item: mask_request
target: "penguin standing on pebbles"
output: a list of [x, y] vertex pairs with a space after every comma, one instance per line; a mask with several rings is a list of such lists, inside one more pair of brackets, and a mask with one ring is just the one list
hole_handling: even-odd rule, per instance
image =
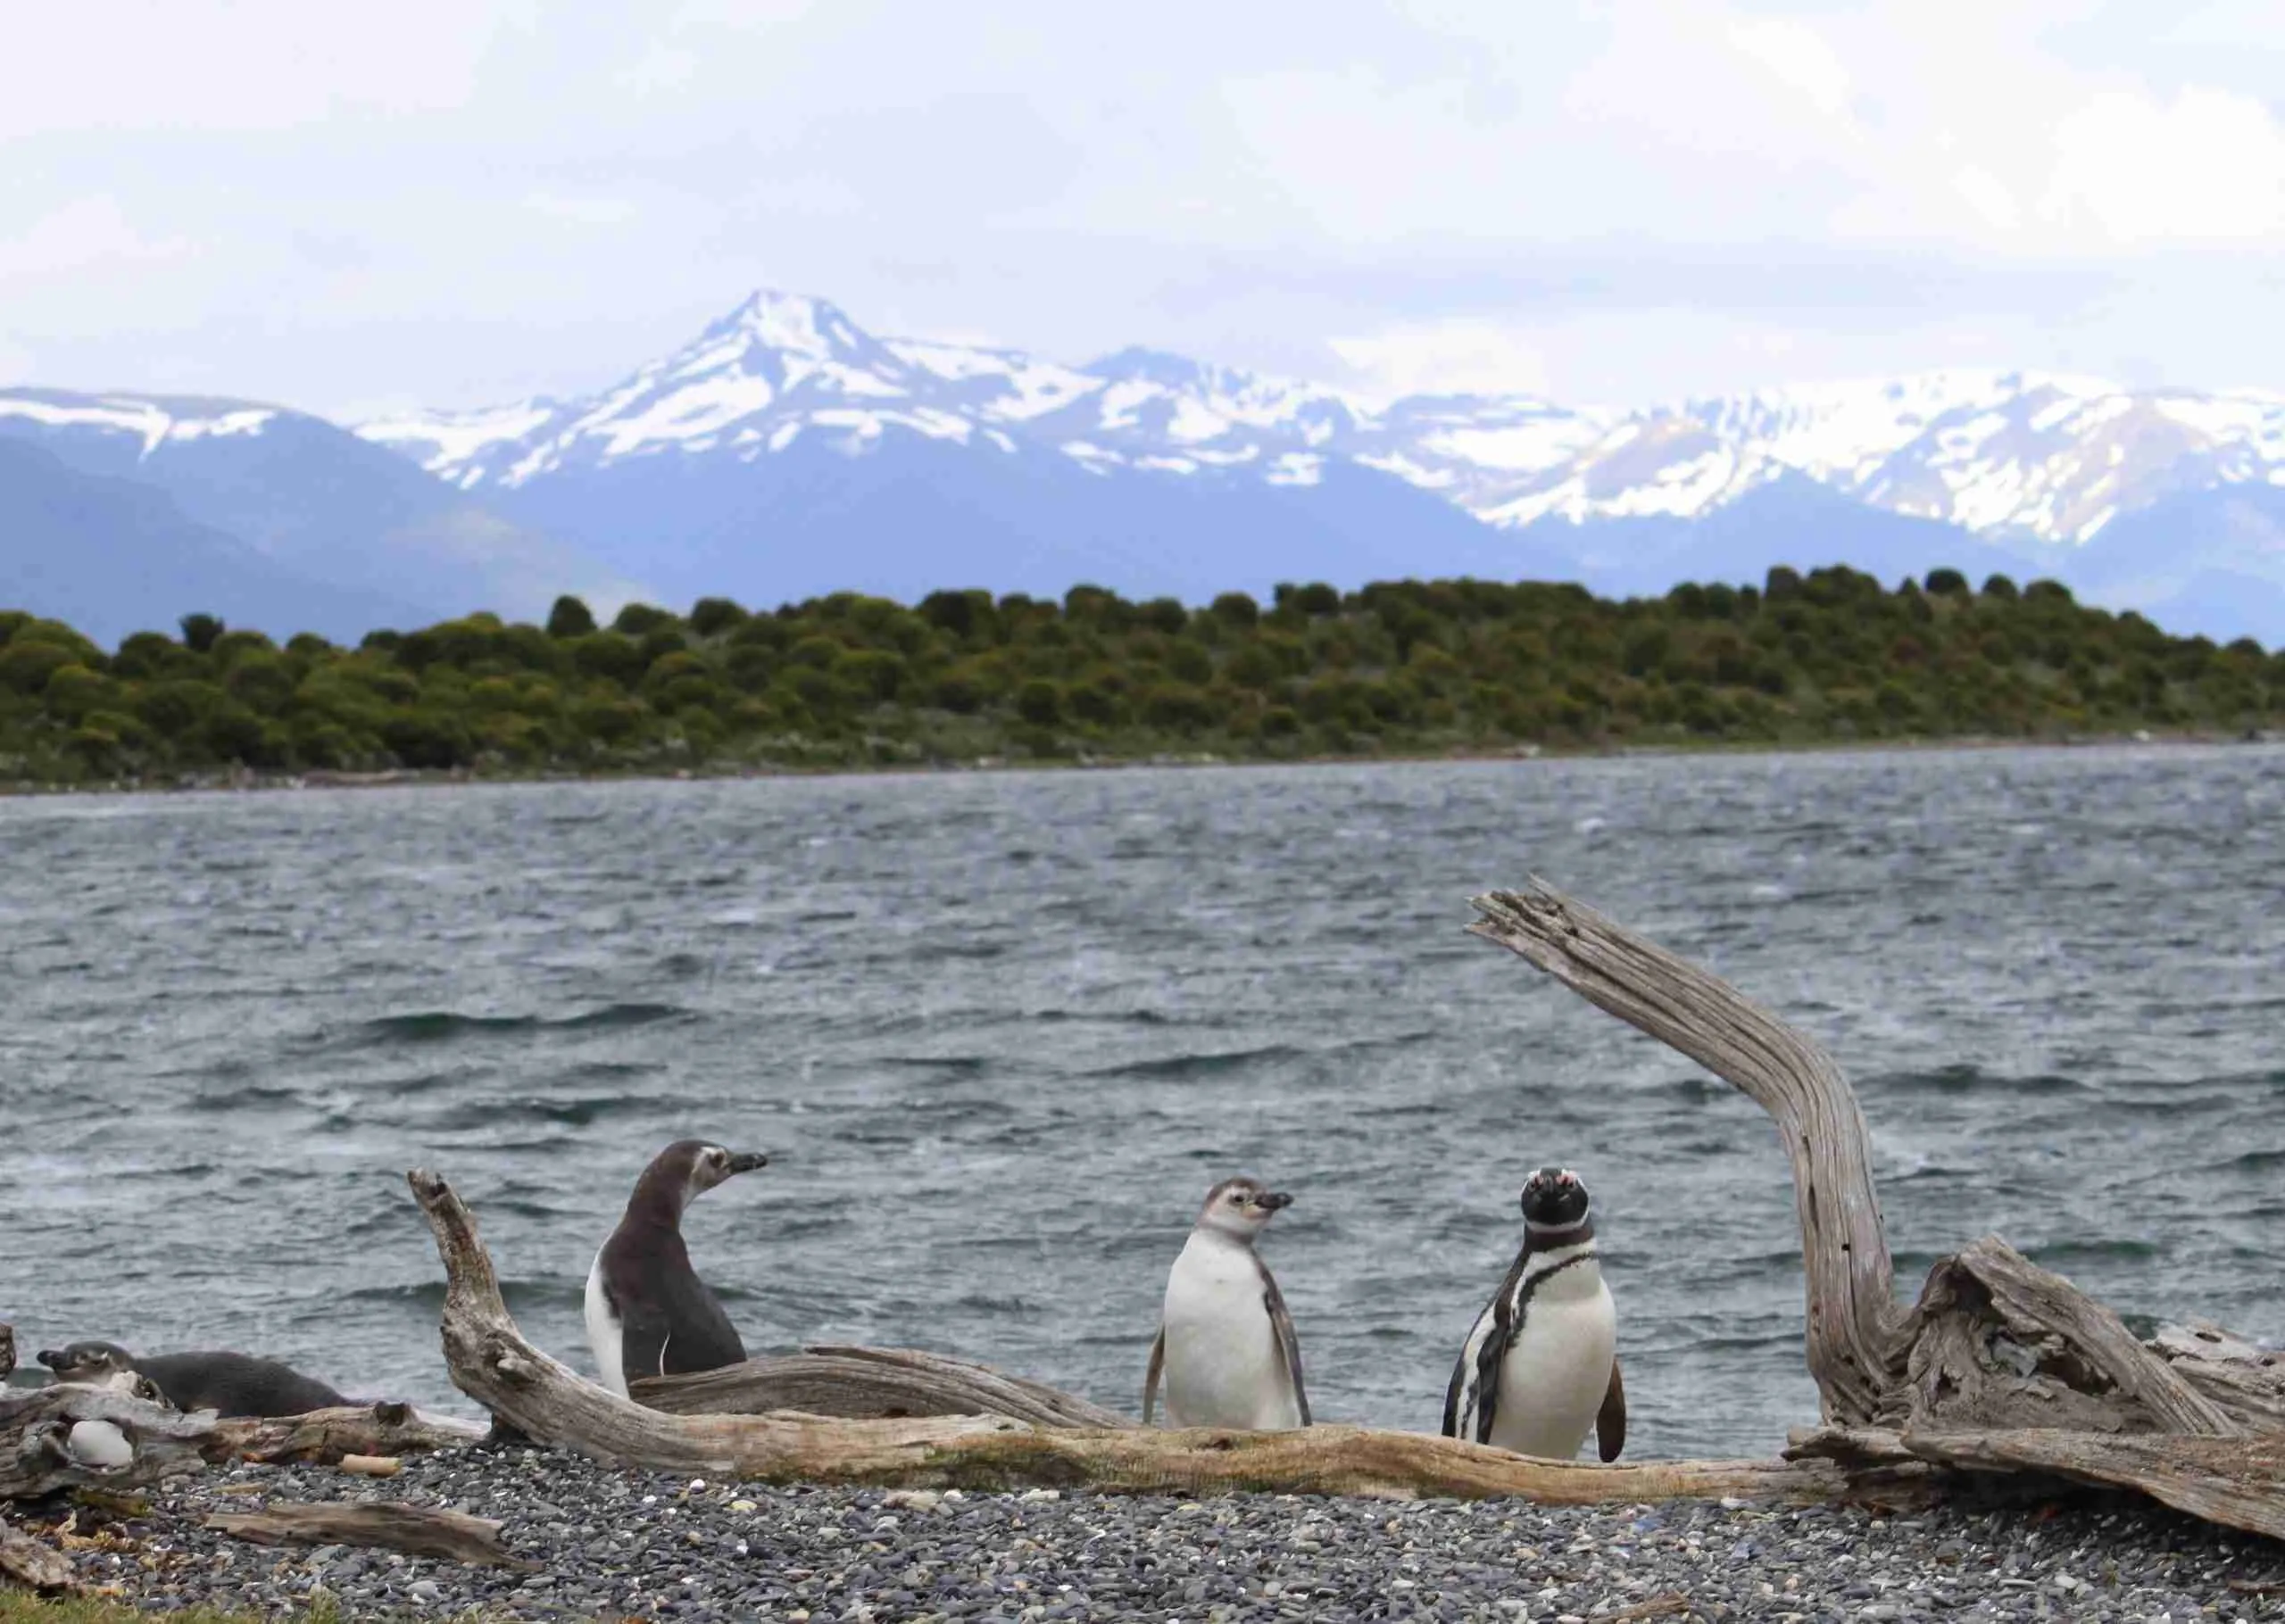
[[700, 1139], [672, 1143], [657, 1155], [640, 1176], [621, 1220], [594, 1261], [586, 1288], [585, 1322], [602, 1385], [623, 1398], [636, 1379], [707, 1371], [741, 1363], [747, 1357], [740, 1337], [713, 1293], [693, 1268], [678, 1226], [689, 1202], [731, 1177], [768, 1164], [765, 1155], [735, 1152]]
[[1210, 1190], [1167, 1281], [1159, 1330], [1151, 1350], [1143, 1400], [1143, 1423], [1151, 1423], [1156, 1392], [1162, 1376], [1166, 1381], [1167, 1418], [1172, 1426], [1288, 1430], [1311, 1424], [1295, 1330], [1278, 1287], [1256, 1249], [1256, 1239], [1276, 1213], [1292, 1202], [1290, 1194], [1268, 1191], [1252, 1178], [1224, 1181]]
[[1526, 1231], [1523, 1247], [1496, 1294], [1475, 1322], [1450, 1380], [1442, 1433], [1533, 1456], [1560, 1460], [1574, 1459], [1591, 1429], [1596, 1434], [1601, 1460], [1613, 1462], [1623, 1449], [1625, 1428], [1624, 1394], [1616, 1355], [1615, 1308], [1600, 1272], [1587, 1189], [1571, 1170], [1544, 1166], [1530, 1175], [1520, 1196]]

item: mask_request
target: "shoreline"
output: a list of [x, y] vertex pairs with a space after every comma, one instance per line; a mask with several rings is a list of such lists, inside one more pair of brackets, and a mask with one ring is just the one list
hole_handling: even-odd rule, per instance
[[79, 783], [0, 781], [0, 800], [83, 796], [139, 796], [547, 784], [714, 783], [764, 780], [1026, 775], [1189, 769], [1285, 770], [1328, 766], [1557, 763], [1604, 760], [1866, 755], [1985, 754], [2008, 750], [2063, 751], [2111, 749], [2258, 748], [2285, 744], [2285, 734], [2140, 730], [2131, 733], [2040, 737], [1977, 735], [1879, 739], [1674, 742], [1408, 751], [1293, 757], [1224, 756], [1209, 751], [1155, 753], [1150, 756], [1034, 759], [985, 756], [967, 759], [816, 765], [754, 764], [588, 771], [557, 769], [394, 769], [366, 773], [320, 769], [300, 771], [238, 769], [179, 775], [168, 782], [120, 779]]
[[[220, 1467], [143, 1492], [112, 1512], [88, 1506], [16, 1507], [14, 1523], [67, 1555], [83, 1590], [143, 1609], [220, 1608], [236, 1614], [594, 1620], [611, 1618], [1042, 1621], [1090, 1619], [1341, 1621], [1407, 1616], [1489, 1620], [2053, 1619], [2285, 1619], [2285, 1544], [2229, 1531], [2127, 1496], [2087, 1492], [2052, 1501], [1891, 1507], [1708, 1501], [1605, 1506], [1248, 1494], [1200, 1500], [1165, 1496], [780, 1487], [606, 1468], [577, 1456], [514, 1446], [408, 1457], [399, 1476], [367, 1479], [318, 1467]], [[206, 1518], [282, 1504], [348, 1499], [442, 1506], [495, 1521], [514, 1567], [478, 1566], [345, 1545], [258, 1545], [210, 1529]], [[69, 1543], [55, 1537], [67, 1512], [79, 1519]]]

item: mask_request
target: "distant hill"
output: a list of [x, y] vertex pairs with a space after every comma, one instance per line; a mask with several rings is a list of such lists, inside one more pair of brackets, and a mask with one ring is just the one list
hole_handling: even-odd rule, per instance
[[161, 778], [215, 769], [626, 773], [1197, 757], [1267, 760], [1725, 742], [1763, 744], [1946, 738], [2058, 739], [2181, 730], [2231, 738], [2285, 728], [2285, 654], [2168, 636], [2142, 617], [2084, 608], [2057, 584], [1932, 572], [1926, 588], [1891, 591], [1857, 571], [1777, 568], [1754, 584], [1689, 584], [1657, 599], [1601, 600], [1576, 586], [1404, 580], [1344, 593], [1324, 583], [1287, 586], [1268, 601], [1226, 592], [1201, 609], [1082, 586], [1056, 600], [972, 590], [934, 592], [912, 605], [846, 592], [758, 615], [722, 597], [702, 598], [688, 616], [629, 604], [603, 627], [574, 599], [553, 605], [546, 627], [479, 616], [370, 636], [356, 650], [194, 623], [180, 638], [139, 634], [108, 655], [65, 625], [0, 611], [0, 781]]
[[[170, 575], [148, 577], [148, 591], [173, 592], [160, 626], [192, 610], [214, 610], [244, 587], [248, 553], [275, 589], [239, 617], [284, 634], [304, 628], [353, 637], [377, 624], [364, 617], [385, 607], [402, 624], [489, 607], [509, 614], [539, 613], [558, 592], [577, 589], [613, 601], [634, 594], [598, 565], [506, 520], [392, 453], [317, 417], [253, 402], [193, 397], [91, 396], [52, 390], [0, 390], [0, 446], [35, 449], [73, 471], [159, 493], [190, 524], [237, 543], [239, 565], [208, 575], [212, 545], [187, 550]], [[20, 541], [1, 543], [0, 597], [21, 602], [35, 582], [60, 614], [65, 600], [92, 606], [133, 584], [69, 551], [44, 552], [34, 576]], [[14, 475], [0, 474], [0, 501]]]
[[134, 480], [87, 474], [69, 467], [39, 445], [0, 436], [0, 599], [37, 606], [109, 646], [134, 631], [158, 629], [171, 633], [187, 609], [204, 609], [245, 626], [307, 628], [352, 639], [373, 626], [417, 623], [427, 617], [418, 606], [384, 592], [328, 585], [296, 576], [226, 533], [195, 522], [165, 492]]

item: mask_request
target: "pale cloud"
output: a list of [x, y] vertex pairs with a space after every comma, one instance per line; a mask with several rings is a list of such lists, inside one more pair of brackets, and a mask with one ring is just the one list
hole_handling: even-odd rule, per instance
[[616, 84], [638, 96], [678, 89], [688, 84], [697, 73], [701, 59], [695, 51], [653, 40], [636, 61], [614, 77]]
[[637, 211], [635, 204], [628, 199], [599, 195], [580, 195], [535, 191], [523, 199], [524, 207], [543, 216], [581, 225], [604, 227], [623, 224], [633, 219]]
[[1779, 18], [1732, 21], [1726, 31], [1731, 46], [1774, 75], [1780, 82], [1806, 98], [1819, 112], [1837, 118], [1847, 112], [1853, 81], [1847, 67], [1821, 34], [1801, 23]]
[[530, 29], [537, 0], [400, 0], [387, 6], [311, 5], [304, 0], [234, 0], [226, 5], [184, 0], [75, 0], [69, 5], [11, 7], [6, 55], [0, 59], [0, 138], [63, 132], [194, 132], [287, 128], [346, 112], [400, 112], [462, 106], [475, 95], [482, 58], [503, 32]]
[[1328, 342], [1336, 357], [1367, 380], [1367, 392], [1383, 398], [1416, 394], [1544, 394], [1549, 383], [1544, 358], [1538, 348], [1519, 331], [1483, 322], [1454, 322], [1400, 328], [1370, 336], [1335, 337]]
[[2114, 91], [2093, 97], [2065, 116], [2055, 128], [2056, 163], [2037, 210], [2040, 219], [2068, 229], [2092, 229], [2111, 242], [2125, 244], [2248, 242], [2285, 236], [2285, 134], [2261, 100], [2192, 86], [2165, 103], [2139, 92]]
[[1952, 178], [1953, 188], [1980, 220], [2000, 231], [2013, 231], [2022, 221], [2022, 209], [2009, 188], [1988, 170], [1973, 164], [1959, 170]]
[[0, 304], [12, 294], [21, 294], [29, 286], [80, 278], [91, 271], [114, 272], [156, 261], [181, 259], [195, 251], [191, 243], [181, 236], [151, 239], [138, 232], [112, 196], [100, 195], [76, 199], [36, 220], [19, 234], [0, 238]]
[[1512, 0], [1324, 0], [1297, 29], [1292, 8], [1180, 0], [1126, 9], [1020, 0], [969, 8], [906, 0], [404, 0], [383, 11], [278, 0], [87, 0], [16, 10], [0, 69], [0, 336], [35, 356], [40, 383], [136, 387], [170, 378], [324, 409], [384, 397], [456, 405], [596, 387], [669, 348], [762, 283], [827, 294], [876, 331], [977, 333], [1073, 362], [1134, 342], [1291, 375], [1345, 365], [1381, 387], [1506, 386], [1607, 402], [1807, 377], [1982, 363], [2101, 372], [2153, 357], [2182, 381], [2285, 383], [2285, 331], [2264, 320], [2285, 214], [2285, 155], [2269, 104], [2285, 66], [2285, 6], [2086, 7], [2076, 0], [1855, 0], [1847, 6], [1752, 0], [1518, 5]]

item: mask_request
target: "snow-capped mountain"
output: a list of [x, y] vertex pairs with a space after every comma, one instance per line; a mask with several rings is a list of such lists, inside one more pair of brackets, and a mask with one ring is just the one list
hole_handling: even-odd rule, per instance
[[[2073, 578], [2081, 550], [2119, 518], [2248, 485], [2285, 485], [2285, 394], [2130, 390], [2087, 377], [1978, 369], [1793, 387], [1641, 409], [1575, 408], [1525, 396], [1412, 396], [1378, 404], [1345, 392], [1134, 349], [1076, 368], [1007, 350], [870, 335], [824, 300], [762, 291], [676, 352], [591, 399], [402, 418], [359, 428], [456, 485], [657, 578], [659, 554], [694, 540], [709, 568], [750, 556], [790, 592], [826, 579], [786, 559], [788, 549], [856, 568], [850, 584], [908, 592], [960, 578], [1026, 584], [1099, 573], [1192, 596], [1289, 569], [1334, 579], [1350, 566], [1394, 574], [1551, 571], [1615, 589], [1656, 590], [1703, 567], [1745, 569], [1767, 544], [1772, 562], [1852, 562], [1852, 528], [1865, 562], [1915, 571], [1948, 562]], [[1199, 550], [1218, 577], [1138, 568], [1170, 545], [1134, 520], [1176, 515], [1230, 538]], [[2099, 572], [2120, 605], [2156, 610], [2193, 588], [2181, 559]], [[1308, 547], [1278, 548], [1261, 526], [1313, 528], [1344, 510], [1398, 528], [1375, 539], [1345, 525], [1342, 543], [1309, 569]], [[2278, 586], [2276, 635], [2285, 635], [2285, 547], [2277, 536], [2196, 568], [2227, 567]], [[853, 525], [920, 526], [938, 540], [893, 561]], [[1070, 493], [1075, 472], [1107, 485], [1095, 501]], [[1321, 500], [1261, 510], [1263, 501], [1313, 491]], [[627, 526], [643, 528], [640, 556], [619, 550]], [[613, 499], [640, 488], [647, 518]], [[967, 520], [989, 512], [991, 535], [971, 534]]]
[[[2285, 643], [2285, 394], [2131, 390], [2086, 377], [1966, 369], [1639, 407], [1576, 407], [1523, 395], [1419, 395], [1388, 401], [1134, 348], [1077, 367], [1004, 348], [870, 334], [826, 300], [761, 291], [682, 346], [591, 396], [395, 417], [345, 431], [311, 416], [259, 403], [0, 390], [0, 438], [22, 439], [78, 474], [154, 485], [203, 538], [182, 548], [244, 547], [223, 572], [243, 598], [263, 572], [337, 594], [309, 610], [318, 630], [403, 612], [539, 614], [555, 592], [679, 603], [718, 592], [762, 605], [845, 589], [912, 599], [947, 586], [1059, 594], [1078, 582], [1194, 601], [1284, 582], [1467, 575], [1578, 580], [1604, 592], [1662, 592], [1680, 579], [1753, 579], [1772, 564], [1849, 563], [1890, 578], [1940, 567], [2059, 577], [2097, 601], [2140, 609], [2174, 628]], [[76, 555], [0, 536], [0, 604], [23, 595]], [[54, 469], [18, 458], [0, 473], [37, 485], [40, 535], [75, 534]], [[148, 506], [135, 509], [138, 535], [172, 533]]]

